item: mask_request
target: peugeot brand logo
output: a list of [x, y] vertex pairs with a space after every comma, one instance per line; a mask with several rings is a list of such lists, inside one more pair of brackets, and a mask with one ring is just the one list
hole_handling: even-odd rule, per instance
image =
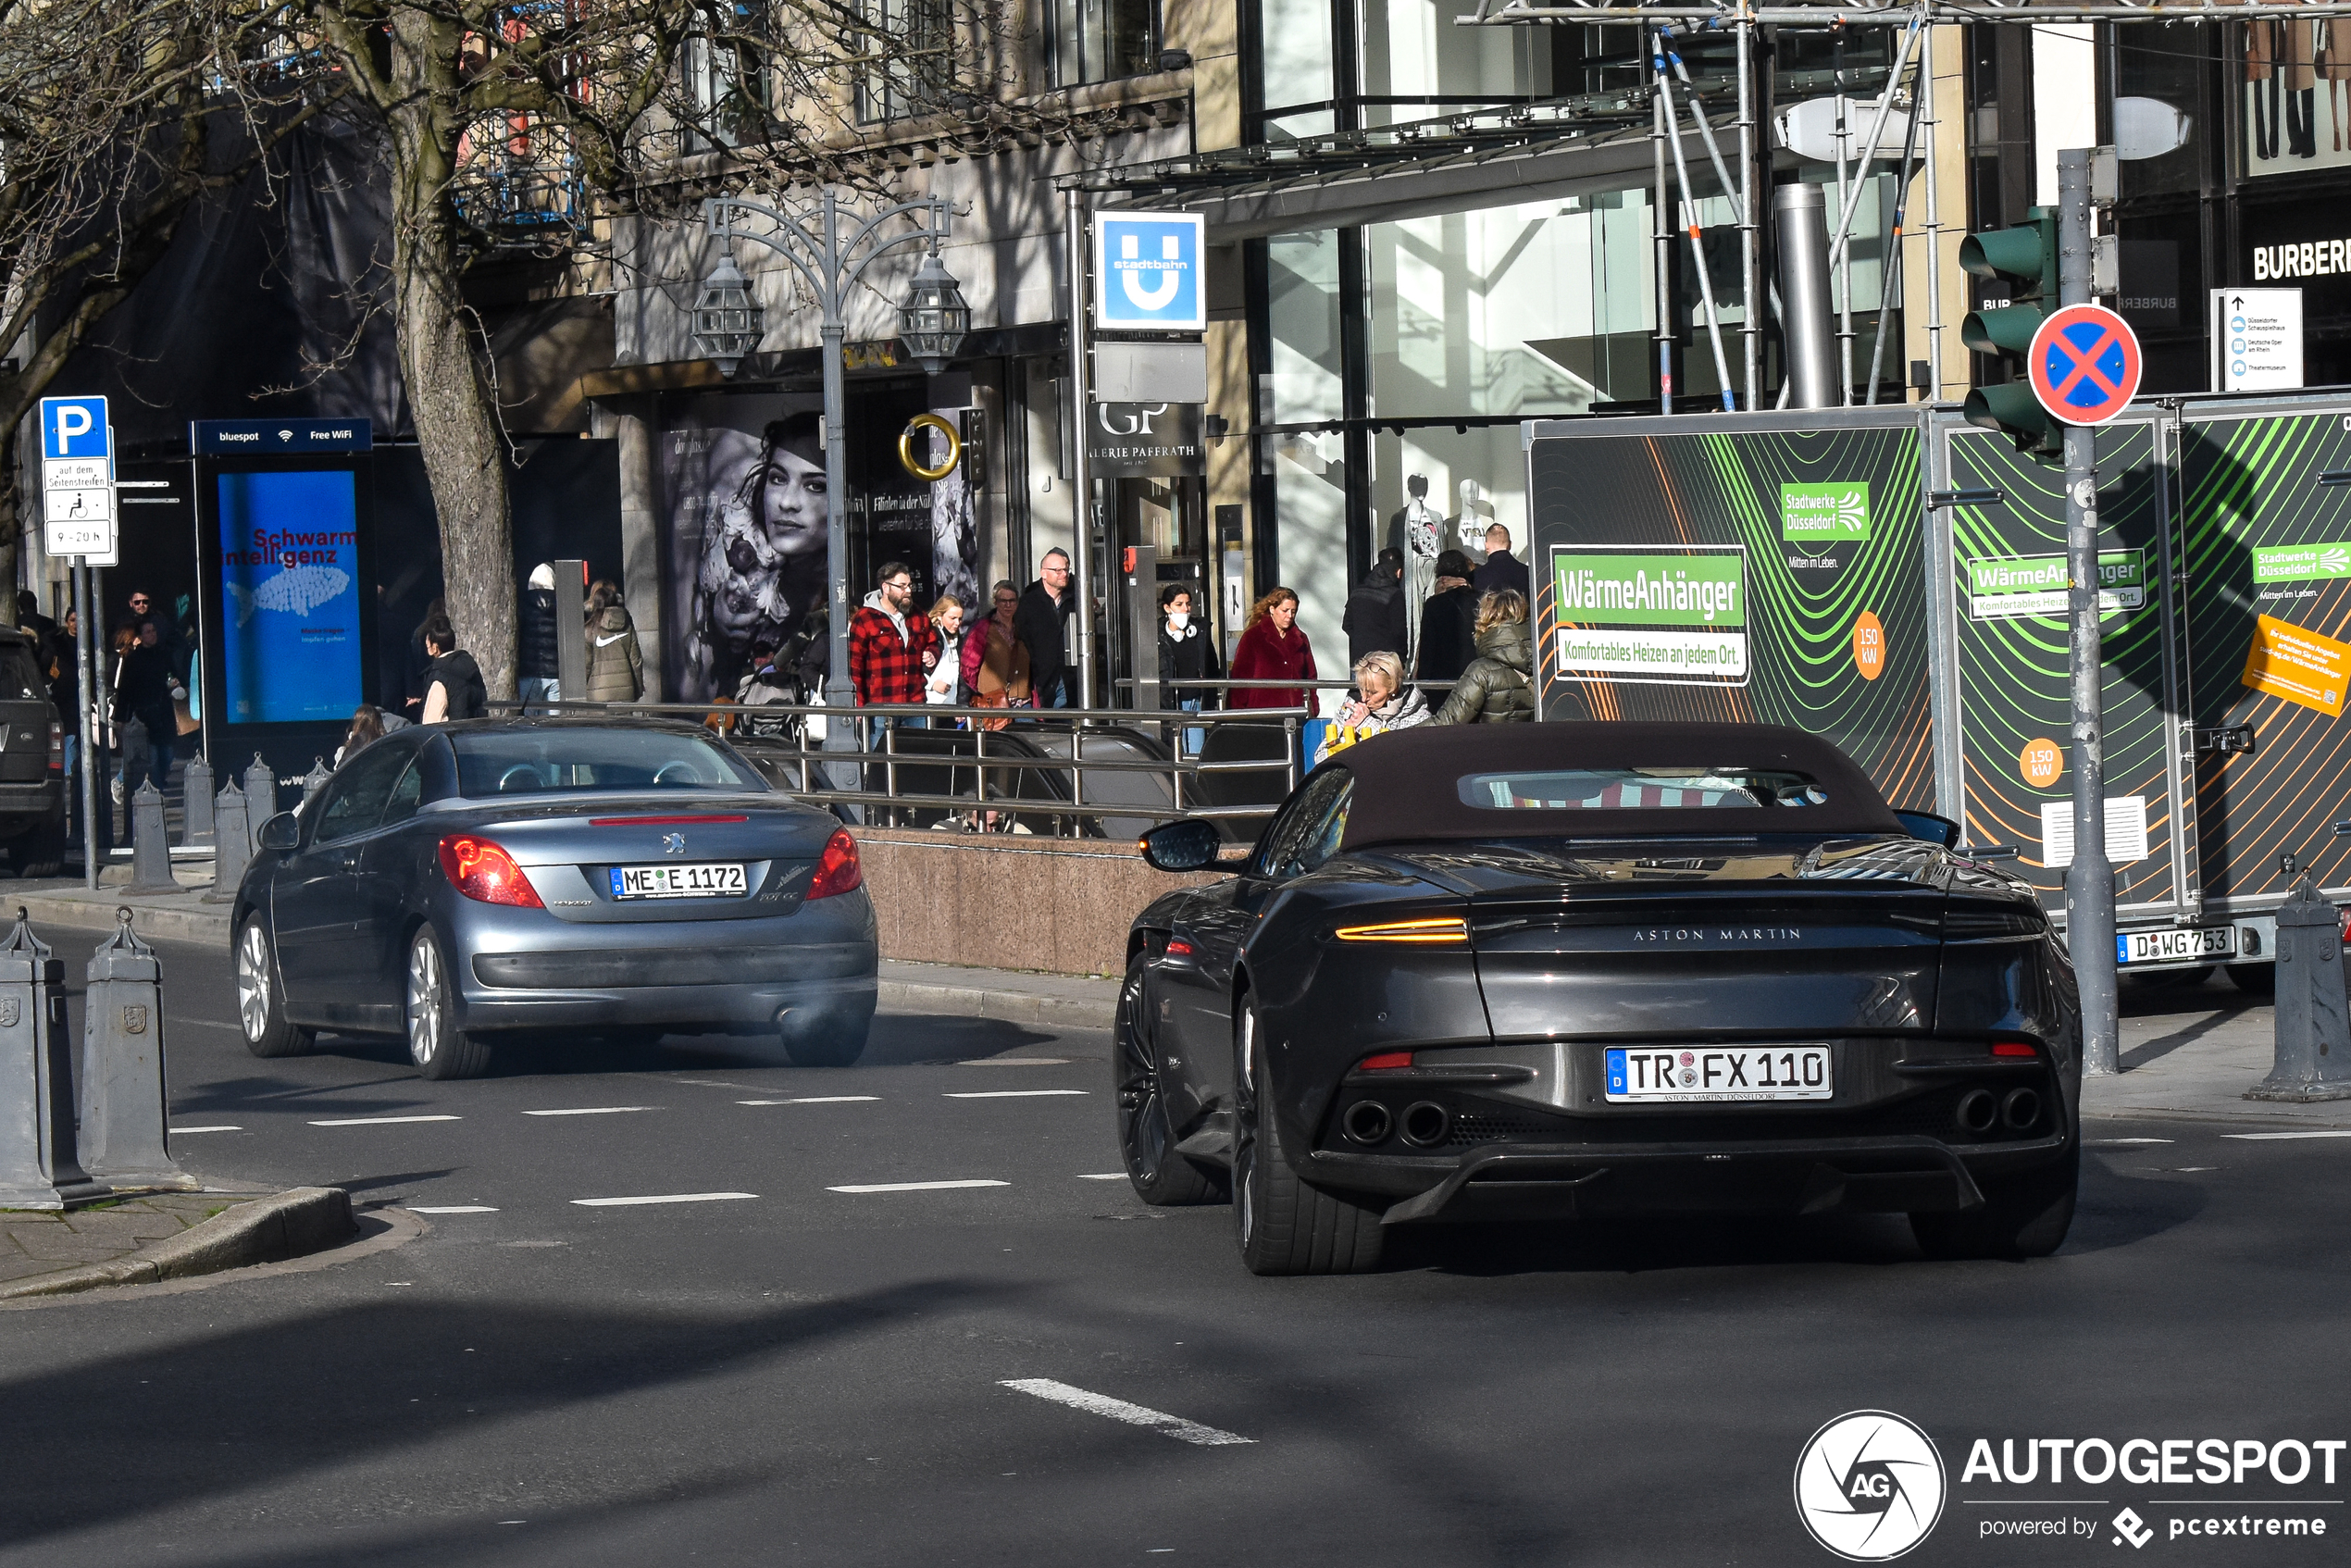
[[1938, 1521], [1946, 1501], [1947, 1479], [1940, 1455], [1923, 1430], [1903, 1417], [1883, 1411], [1860, 1411], [1841, 1415], [1821, 1427], [1804, 1446], [1795, 1472], [1795, 1498], [1800, 1519], [1816, 1540], [1833, 1554], [1851, 1562], [1884, 1562], [1903, 1555], [1925, 1538]]
[[663, 835], [663, 846], [665, 852], [673, 854], [679, 854], [685, 852], [685, 841], [682, 834], [674, 832]]

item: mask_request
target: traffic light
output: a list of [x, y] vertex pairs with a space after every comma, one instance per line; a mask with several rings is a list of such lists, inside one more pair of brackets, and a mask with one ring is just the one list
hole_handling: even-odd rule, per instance
[[2011, 378], [2007, 383], [1978, 388], [1969, 393], [1962, 411], [1969, 423], [2010, 433], [2021, 451], [2053, 455], [2062, 451], [2062, 429], [2040, 406], [2023, 375], [2023, 358], [2040, 324], [2059, 308], [2059, 222], [2055, 207], [2031, 207], [2026, 225], [1964, 237], [1959, 251], [1959, 265], [1971, 274], [2009, 283], [2009, 305], [1970, 313], [1961, 326], [1962, 342], [1976, 353], [2009, 355]]

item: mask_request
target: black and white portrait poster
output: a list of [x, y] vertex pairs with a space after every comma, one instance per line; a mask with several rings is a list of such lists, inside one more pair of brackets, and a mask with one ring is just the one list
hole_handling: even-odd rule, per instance
[[813, 395], [726, 395], [698, 399], [680, 409], [660, 438], [660, 463], [669, 554], [664, 631], [669, 700], [691, 703], [733, 693], [754, 642], [784, 646], [812, 608], [825, 601], [827, 512], [818, 402]]

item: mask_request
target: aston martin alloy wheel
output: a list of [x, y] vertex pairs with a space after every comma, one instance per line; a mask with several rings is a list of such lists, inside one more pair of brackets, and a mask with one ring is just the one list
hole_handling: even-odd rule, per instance
[[1148, 1013], [1147, 955], [1138, 954], [1129, 967], [1118, 999], [1114, 1025], [1113, 1083], [1119, 1140], [1131, 1184], [1145, 1202], [1162, 1206], [1200, 1204], [1216, 1201], [1224, 1195], [1215, 1179], [1176, 1151], [1161, 1082], [1159, 1059]]
[[411, 940], [406, 967], [405, 1005], [406, 1034], [412, 1061], [425, 1077], [436, 1080], [480, 1076], [490, 1063], [488, 1044], [454, 1025], [452, 984], [440, 945], [429, 926], [419, 927]]
[[249, 1052], [259, 1058], [277, 1058], [303, 1054], [313, 1047], [315, 1032], [292, 1026], [286, 1021], [276, 958], [263, 917], [256, 913], [248, 917], [235, 943], [235, 979], [240, 1025]]
[[1300, 1180], [1283, 1157], [1252, 1009], [1245, 1005], [1240, 1024], [1238, 1058], [1249, 1088], [1237, 1108], [1234, 1173], [1234, 1201], [1237, 1241], [1245, 1265], [1257, 1275], [1312, 1275], [1368, 1272], [1377, 1266], [1384, 1239], [1379, 1210], [1321, 1190]]

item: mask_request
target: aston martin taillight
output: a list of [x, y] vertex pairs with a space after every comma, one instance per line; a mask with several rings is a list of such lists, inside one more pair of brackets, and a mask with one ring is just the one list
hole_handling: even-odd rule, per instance
[[452, 886], [467, 898], [487, 903], [543, 909], [541, 900], [520, 867], [503, 847], [489, 840], [464, 835], [454, 835], [441, 839], [438, 848], [440, 864]]
[[1413, 1053], [1408, 1050], [1372, 1054], [1359, 1061], [1356, 1070], [1369, 1072], [1410, 1069], [1413, 1064]]
[[811, 901], [851, 891], [862, 886], [862, 872], [855, 840], [844, 829], [836, 829], [825, 846], [807, 895]]
[[1998, 1041], [1992, 1046], [1992, 1054], [1996, 1057], [2016, 1058], [2031, 1058], [2038, 1055], [2037, 1049], [2030, 1043], [2016, 1041]]
[[1340, 941], [1425, 944], [1467, 941], [1468, 929], [1465, 920], [1460, 917], [1420, 919], [1338, 927], [1335, 934]]

